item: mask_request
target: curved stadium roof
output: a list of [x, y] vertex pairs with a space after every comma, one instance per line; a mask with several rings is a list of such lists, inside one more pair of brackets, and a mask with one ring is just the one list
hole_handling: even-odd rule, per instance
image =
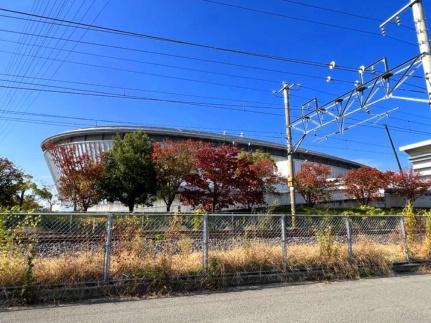
[[[282, 144], [239, 136], [235, 136], [202, 131], [173, 128], [138, 126], [105, 126], [101, 127], [84, 128], [68, 131], [46, 138], [42, 143], [42, 148], [46, 142], [61, 144], [79, 142], [111, 140], [117, 134], [121, 134], [141, 130], [148, 134], [149, 137], [157, 141], [161, 141], [165, 139], [180, 140], [185, 139], [199, 140], [217, 143], [233, 143], [238, 146], [245, 149], [266, 151], [272, 155], [282, 157], [286, 157], [286, 146]], [[355, 168], [363, 166], [362, 164], [352, 161], [322, 153], [299, 148], [295, 154], [295, 159], [299, 159], [318, 162], [351, 168]]]

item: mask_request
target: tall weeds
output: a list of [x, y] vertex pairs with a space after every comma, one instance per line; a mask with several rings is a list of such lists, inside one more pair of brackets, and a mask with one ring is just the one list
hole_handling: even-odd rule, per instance
[[406, 205], [403, 211], [403, 215], [405, 219], [406, 231], [408, 245], [411, 246], [415, 243], [415, 235], [416, 225], [417, 223], [412, 203], [409, 201]]

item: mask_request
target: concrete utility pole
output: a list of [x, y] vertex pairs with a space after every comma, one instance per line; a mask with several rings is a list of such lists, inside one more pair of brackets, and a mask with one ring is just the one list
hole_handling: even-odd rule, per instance
[[282, 88], [284, 100], [285, 120], [286, 131], [287, 147], [287, 172], [290, 201], [291, 211], [292, 227], [296, 227], [296, 201], [294, 183], [294, 166], [293, 153], [294, 151], [292, 141], [291, 120], [290, 116], [290, 112], [289, 91], [291, 86], [288, 83], [284, 82], [282, 84]]
[[424, 11], [423, 0], [410, 0], [410, 2], [404, 6], [395, 13], [381, 24], [380, 28], [384, 36], [386, 34], [385, 30], [385, 26], [389, 23], [395, 21], [399, 26], [401, 22], [400, 15], [411, 7], [418, 41], [420, 54], [422, 54], [421, 60], [424, 73], [427, 92], [428, 98], [428, 103], [431, 104], [431, 47], [428, 29], [427, 27], [425, 14]]
[[422, 64], [424, 72], [427, 91], [429, 100], [429, 104], [431, 104], [431, 47], [428, 29], [427, 28], [425, 15], [422, 0], [411, 0], [412, 6], [412, 10], [419, 47], [420, 53], [423, 54], [422, 60]]

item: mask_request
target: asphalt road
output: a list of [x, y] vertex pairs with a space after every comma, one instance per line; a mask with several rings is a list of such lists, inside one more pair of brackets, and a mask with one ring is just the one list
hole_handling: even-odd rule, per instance
[[431, 275], [416, 275], [411, 276], [353, 281], [284, 286], [272, 286], [259, 289], [238, 290], [229, 292], [144, 300], [75, 305], [55, 307], [21, 309], [0, 313], [0, 322], [113, 322], [278, 322], [431, 322]]

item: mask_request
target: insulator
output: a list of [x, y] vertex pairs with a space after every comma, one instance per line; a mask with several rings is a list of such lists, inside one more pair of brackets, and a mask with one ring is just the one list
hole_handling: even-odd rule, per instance
[[335, 68], [336, 66], [336, 62], [335, 61], [331, 61], [329, 64], [329, 69], [331, 69], [331, 70]]
[[332, 77], [331, 76], [327, 76], [325, 79], [326, 82], [328, 83], [332, 81]]
[[396, 24], [399, 26], [401, 25], [401, 20], [400, 16], [396, 16], [395, 19]]

